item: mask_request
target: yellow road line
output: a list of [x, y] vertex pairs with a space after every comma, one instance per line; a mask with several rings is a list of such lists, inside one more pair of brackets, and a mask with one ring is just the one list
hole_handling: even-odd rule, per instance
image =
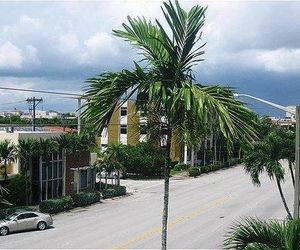
[[[220, 198], [216, 200], [210, 202], [206, 205], [195, 210], [189, 213], [172, 220], [168, 223], [168, 229], [174, 228], [176, 226], [183, 223], [188, 221], [211, 209], [219, 206], [225, 203], [229, 198], [227, 195], [226, 197]], [[152, 238], [157, 235], [161, 234], [161, 227], [156, 227], [138, 236], [119, 245], [114, 247], [113, 249], [127, 249], [136, 244]]]

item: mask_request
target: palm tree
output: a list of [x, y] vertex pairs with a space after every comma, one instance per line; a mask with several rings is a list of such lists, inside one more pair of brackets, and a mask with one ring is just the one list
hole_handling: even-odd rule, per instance
[[284, 181], [284, 169], [280, 162], [282, 158], [282, 152], [284, 145], [281, 137], [279, 136], [273, 131], [262, 140], [258, 142], [254, 145], [254, 148], [246, 152], [245, 159], [245, 168], [246, 172], [250, 174], [253, 184], [260, 186], [260, 182], [259, 178], [261, 173], [266, 172], [271, 180], [275, 179], [276, 181], [280, 196], [289, 218], [292, 218], [281, 187], [281, 182]]
[[293, 185], [295, 186], [294, 170], [293, 167], [295, 160], [295, 132], [292, 131], [285, 128], [279, 128], [277, 132], [278, 136], [282, 137], [281, 138], [282, 146], [281, 157], [282, 159], [286, 159], [288, 162], [290, 173], [292, 180]]
[[31, 198], [32, 192], [32, 165], [33, 157], [37, 155], [36, 149], [38, 148], [35, 143], [39, 142], [35, 139], [27, 138], [29, 139], [23, 140], [19, 140], [19, 142], [17, 148], [17, 152], [18, 156], [21, 161], [21, 165], [23, 174], [26, 176], [26, 196], [30, 195], [28, 196], [30, 197], [26, 197], [26, 201], [27, 205], [32, 201], [32, 196]]
[[230, 232], [228, 233], [224, 242], [224, 249], [249, 250], [259, 249], [264, 250], [276, 250], [281, 249], [292, 250], [296, 250], [300, 249], [300, 220], [286, 220], [282, 222], [275, 220], [267, 221], [263, 221], [258, 219], [250, 218], [246, 218], [241, 222], [237, 223], [232, 226]]
[[4, 177], [6, 181], [7, 179], [7, 168], [8, 164], [9, 164], [15, 161], [16, 157], [16, 153], [17, 153], [15, 145], [10, 142], [10, 140], [5, 140], [0, 142], [0, 156], [2, 161], [4, 161], [4, 166], [3, 164], [4, 170]]
[[155, 24], [143, 18], [134, 18], [128, 17], [128, 24], [123, 24], [124, 30], [113, 30], [113, 34], [128, 41], [141, 52], [142, 60], [146, 62], [146, 67], [142, 68], [138, 63], [134, 63], [134, 70], [123, 70], [119, 72], [109, 72], [103, 73], [96, 77], [87, 80], [88, 86], [85, 91], [86, 102], [82, 114], [86, 121], [94, 125], [94, 128], [100, 132], [109, 122], [113, 112], [135, 94], [135, 103], [136, 110], [146, 114], [150, 111], [163, 116], [167, 119], [163, 124], [167, 135], [166, 148], [166, 160], [164, 178], [164, 203], [162, 223], [162, 250], [167, 248], [167, 233], [170, 163], [170, 152], [172, 137], [175, 133], [189, 144], [191, 139], [196, 146], [199, 142], [196, 137], [202, 138], [200, 131], [216, 117], [218, 118], [218, 125], [228, 144], [231, 145], [234, 137], [245, 143], [250, 143], [255, 135], [253, 128], [254, 123], [251, 117], [251, 111], [233, 97], [233, 90], [227, 87], [215, 86], [206, 86], [196, 83], [192, 68], [198, 62], [204, 60], [200, 57], [205, 53], [202, 49], [205, 44], [198, 46], [198, 42], [201, 37], [201, 30], [204, 24], [206, 8], [197, 5], [187, 12], [180, 7], [177, 0], [174, 6], [171, 2], [164, 3], [162, 8], [167, 25], [171, 32], [167, 32], [157, 19]]

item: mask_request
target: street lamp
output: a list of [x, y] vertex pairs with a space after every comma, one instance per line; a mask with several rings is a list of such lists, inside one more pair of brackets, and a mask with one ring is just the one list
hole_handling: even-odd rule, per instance
[[246, 94], [234, 94], [234, 97], [247, 97], [266, 104], [281, 110], [289, 113], [295, 115], [296, 123], [296, 131], [295, 160], [295, 177], [294, 198], [294, 219], [298, 219], [299, 217], [299, 207], [300, 195], [299, 190], [300, 184], [299, 186], [300, 178], [300, 127], [300, 106], [296, 106], [296, 110], [270, 102], [269, 101]]

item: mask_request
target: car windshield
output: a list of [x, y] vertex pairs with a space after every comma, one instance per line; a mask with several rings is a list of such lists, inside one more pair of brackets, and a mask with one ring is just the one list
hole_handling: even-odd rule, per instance
[[5, 218], [5, 220], [11, 221], [12, 220], [19, 214], [16, 213], [14, 213]]

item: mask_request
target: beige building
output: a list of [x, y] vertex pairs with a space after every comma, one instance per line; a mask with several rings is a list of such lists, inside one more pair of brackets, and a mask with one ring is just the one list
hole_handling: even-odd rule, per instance
[[[10, 140], [12, 144], [18, 145], [19, 140], [24, 140], [30, 138], [35, 139], [44, 138], [53, 138], [58, 137], [63, 133], [59, 132], [54, 132], [48, 131], [50, 132], [44, 131], [15, 131], [11, 133], [10, 132], [0, 131], [0, 141], [6, 140]], [[18, 159], [16, 162], [11, 164], [8, 168], [8, 174], [18, 174], [20, 170], [20, 163]]]

